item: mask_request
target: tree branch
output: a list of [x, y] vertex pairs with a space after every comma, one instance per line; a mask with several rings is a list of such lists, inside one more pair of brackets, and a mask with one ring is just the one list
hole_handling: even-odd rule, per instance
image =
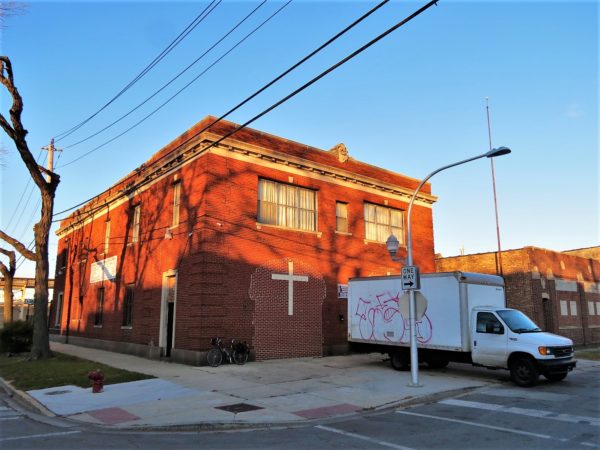
[[0, 247], [0, 253], [1, 253], [9, 257], [9, 266], [8, 273], [13, 276], [16, 271], [16, 255], [14, 251], [5, 249]]
[[8, 269], [5, 264], [1, 261], [0, 262], [0, 273], [2, 273], [3, 277], [6, 279], [10, 277], [10, 273]]
[[35, 253], [30, 250], [24, 245], [19, 241], [8, 235], [0, 229], [0, 239], [4, 240], [15, 248], [21, 255], [30, 260], [35, 261]]
[[52, 183], [48, 184], [42, 175], [34, 158], [29, 149], [25, 138], [28, 132], [24, 128], [21, 121], [21, 114], [23, 110], [23, 102], [19, 92], [14, 84], [12, 66], [9, 58], [5, 56], [0, 56], [0, 83], [5, 87], [12, 98], [12, 105], [10, 109], [10, 117], [12, 124], [11, 128], [4, 117], [0, 121], [0, 125], [13, 141], [29, 171], [34, 181], [40, 190], [48, 190], [57, 187]]

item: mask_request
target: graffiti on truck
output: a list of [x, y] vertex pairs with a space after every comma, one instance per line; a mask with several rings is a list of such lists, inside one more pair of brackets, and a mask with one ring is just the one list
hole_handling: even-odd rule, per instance
[[[358, 329], [361, 339], [367, 340], [384, 341], [406, 344], [410, 341], [410, 322], [408, 317], [404, 317], [400, 311], [399, 304], [401, 293], [392, 294], [391, 292], [386, 291], [372, 298], [367, 298], [359, 297], [356, 310], [354, 314], [358, 319]], [[429, 342], [432, 337], [433, 327], [429, 318], [426, 313], [420, 320], [416, 321], [416, 327], [417, 341], [422, 344]]]

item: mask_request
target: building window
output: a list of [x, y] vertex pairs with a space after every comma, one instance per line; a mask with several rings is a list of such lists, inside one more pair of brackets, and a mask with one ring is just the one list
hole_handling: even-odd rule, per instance
[[258, 200], [258, 221], [261, 223], [309, 231], [316, 231], [316, 192], [312, 190], [290, 185], [263, 179], [259, 179]]
[[560, 303], [560, 312], [562, 316], [567, 316], [568, 314], [568, 308], [567, 301], [563, 300], [561, 300]]
[[62, 310], [63, 297], [63, 293], [62, 292], [58, 294], [56, 303], [55, 324], [54, 322], [55, 327], [60, 327]]
[[103, 316], [104, 291], [104, 288], [100, 288], [97, 290], [96, 297], [96, 308], [94, 320], [94, 326], [102, 326]]
[[181, 182], [176, 182], [178, 183], [173, 184], [173, 206], [172, 227], [177, 227], [179, 224], [180, 202], [181, 188]]
[[336, 231], [342, 232], [344, 233], [348, 233], [348, 204], [341, 202], [336, 202]]
[[122, 327], [131, 327], [132, 325], [133, 304], [134, 300], [134, 285], [128, 285], [125, 289], [125, 294], [123, 304], [123, 314]]
[[141, 213], [141, 205], [136, 205], [133, 210], [133, 217], [131, 231], [130, 235], [131, 239], [130, 242], [135, 243], [139, 242], [140, 225]]
[[365, 239], [373, 241], [385, 243], [388, 237], [393, 233], [397, 238], [401, 244], [404, 244], [403, 217], [403, 211], [369, 203], [364, 203], [364, 209], [365, 231]]
[[592, 301], [588, 301], [588, 315], [593, 316], [591, 315], [595, 315], [595, 311], [594, 302]]
[[105, 229], [104, 248], [104, 253], [108, 255], [109, 250], [110, 236], [110, 227], [111, 223], [108, 219], [105, 223]]
[[571, 316], [577, 316], [577, 302], [575, 301], [570, 301], [570, 310]]

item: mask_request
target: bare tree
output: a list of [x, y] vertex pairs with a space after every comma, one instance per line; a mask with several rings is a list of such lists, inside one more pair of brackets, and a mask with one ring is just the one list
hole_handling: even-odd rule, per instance
[[0, 83], [5, 87], [12, 99], [12, 105], [9, 111], [10, 122], [0, 113], [0, 126], [13, 142], [28, 170], [33, 181], [39, 189], [42, 200], [40, 220], [34, 226], [35, 251], [33, 252], [16, 239], [8, 235], [0, 230], [0, 238], [10, 244], [22, 255], [28, 259], [35, 261], [35, 287], [34, 298], [33, 339], [31, 353], [32, 359], [42, 359], [50, 356], [47, 316], [49, 263], [48, 258], [48, 246], [50, 229], [52, 222], [55, 192], [60, 180], [58, 175], [37, 164], [28, 147], [26, 140], [27, 131], [23, 126], [21, 119], [23, 108], [22, 98], [14, 83], [12, 65], [10, 59], [5, 56], [0, 56]]
[[14, 2], [0, 1], [0, 28], [4, 28], [4, 23], [7, 17], [23, 14], [26, 9], [26, 4], [19, 2]]
[[13, 309], [13, 281], [16, 270], [16, 256], [14, 251], [8, 250], [0, 247], [0, 253], [1, 253], [9, 257], [9, 263], [8, 267], [0, 260], [0, 271], [4, 278], [4, 306], [3, 317], [5, 325], [13, 321], [13, 317], [12, 313]]

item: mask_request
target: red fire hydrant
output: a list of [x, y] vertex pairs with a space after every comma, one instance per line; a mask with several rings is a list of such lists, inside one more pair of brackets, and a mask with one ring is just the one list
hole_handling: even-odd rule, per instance
[[92, 393], [102, 393], [105, 379], [103, 372], [99, 369], [94, 370], [89, 372], [88, 377], [92, 382]]

